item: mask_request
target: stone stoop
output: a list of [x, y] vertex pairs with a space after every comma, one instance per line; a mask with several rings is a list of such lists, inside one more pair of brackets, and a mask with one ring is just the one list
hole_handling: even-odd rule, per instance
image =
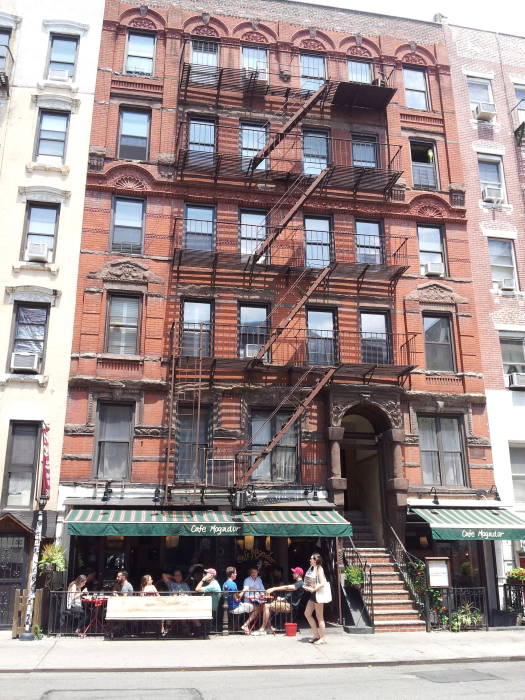
[[377, 540], [368, 522], [362, 513], [352, 512], [347, 515], [352, 524], [353, 534], [352, 538], [361, 559], [371, 566], [373, 590], [373, 608], [375, 632], [426, 631], [425, 621], [420, 619], [419, 614], [388, 550], [378, 545]]

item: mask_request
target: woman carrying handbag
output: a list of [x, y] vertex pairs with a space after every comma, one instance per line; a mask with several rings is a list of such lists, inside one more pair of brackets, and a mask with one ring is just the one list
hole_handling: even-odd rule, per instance
[[303, 589], [308, 592], [310, 597], [305, 610], [305, 616], [313, 632], [313, 637], [309, 641], [314, 644], [319, 645], [326, 644], [325, 633], [324, 610], [324, 604], [331, 602], [331, 592], [330, 585], [325, 576], [321, 554], [315, 553], [310, 556], [310, 567], [305, 575]]

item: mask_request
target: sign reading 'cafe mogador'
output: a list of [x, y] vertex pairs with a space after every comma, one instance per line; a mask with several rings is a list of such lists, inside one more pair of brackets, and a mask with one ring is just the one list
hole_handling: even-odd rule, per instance
[[242, 525], [230, 524], [226, 525], [204, 524], [199, 524], [190, 526], [190, 531], [192, 534], [205, 535], [212, 535], [216, 536], [225, 535], [234, 535], [241, 534]]
[[494, 530], [474, 529], [463, 529], [461, 533], [463, 539], [481, 539], [486, 540], [501, 539], [505, 533], [502, 531]]

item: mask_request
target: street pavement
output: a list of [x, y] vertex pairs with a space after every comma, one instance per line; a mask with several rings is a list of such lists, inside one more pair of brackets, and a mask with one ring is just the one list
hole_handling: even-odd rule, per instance
[[55, 637], [32, 641], [22, 641], [11, 639], [8, 633], [0, 633], [0, 673], [15, 672], [92, 671], [187, 670], [263, 669], [415, 664], [463, 661], [525, 661], [525, 627], [520, 629], [455, 633], [447, 632], [415, 632], [356, 635], [334, 632], [327, 635], [327, 644], [323, 646], [309, 644], [306, 632], [290, 638], [283, 635], [248, 637], [242, 635], [216, 636], [208, 639], [170, 640], [106, 640], [98, 638]]

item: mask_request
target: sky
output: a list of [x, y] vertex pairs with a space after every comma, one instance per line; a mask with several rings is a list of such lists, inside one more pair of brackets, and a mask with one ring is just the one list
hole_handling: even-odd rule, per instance
[[521, 36], [525, 36], [525, 3], [521, 0], [434, 0], [430, 2], [423, 0], [398, 0], [397, 4], [389, 0], [300, 0], [305, 3], [344, 8], [404, 17], [428, 21], [432, 21], [434, 14], [439, 13], [447, 17], [450, 24], [472, 27]]

